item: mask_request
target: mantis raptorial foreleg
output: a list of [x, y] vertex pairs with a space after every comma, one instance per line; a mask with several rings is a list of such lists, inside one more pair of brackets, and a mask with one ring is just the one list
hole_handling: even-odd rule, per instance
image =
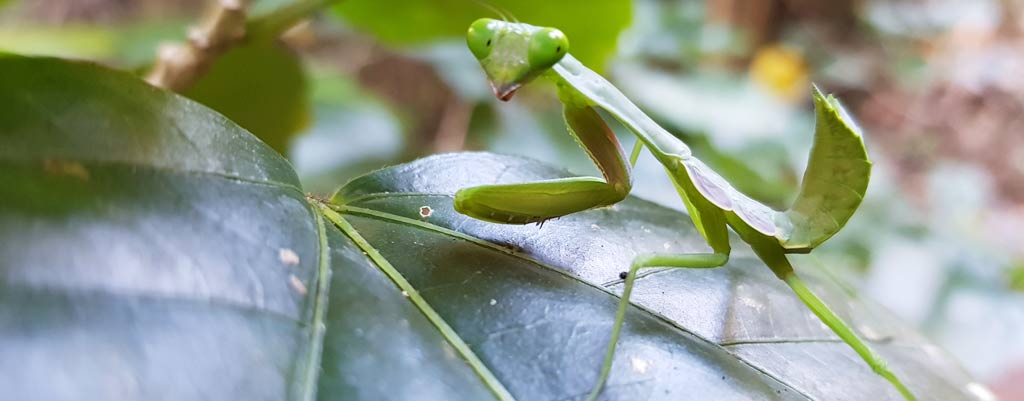
[[597, 384], [588, 397], [588, 401], [595, 400], [600, 393], [611, 369], [617, 344], [627, 309], [630, 304], [630, 299], [637, 275], [641, 269], [650, 268], [713, 268], [723, 266], [728, 260], [730, 256], [726, 253], [672, 254], [653, 253], [638, 256], [634, 259], [628, 272], [626, 272], [623, 290], [617, 310], [610, 341], [605, 354]]
[[486, 221], [521, 224], [539, 222], [592, 208], [611, 205], [624, 199], [631, 190], [630, 166], [616, 137], [601, 117], [592, 107], [566, 103], [563, 114], [570, 132], [604, 175], [604, 180], [592, 177], [577, 177], [518, 184], [481, 186], [462, 189], [456, 194], [455, 207], [458, 212]]

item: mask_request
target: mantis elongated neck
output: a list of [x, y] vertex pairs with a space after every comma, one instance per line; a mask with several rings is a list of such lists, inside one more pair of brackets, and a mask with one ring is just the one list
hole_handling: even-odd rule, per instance
[[603, 109], [612, 115], [633, 132], [667, 168], [676, 165], [678, 160], [691, 157], [691, 152], [688, 146], [655, 122], [613, 85], [600, 75], [586, 67], [571, 55], [567, 53], [561, 61], [552, 67], [560, 91], [568, 91], [580, 100]]

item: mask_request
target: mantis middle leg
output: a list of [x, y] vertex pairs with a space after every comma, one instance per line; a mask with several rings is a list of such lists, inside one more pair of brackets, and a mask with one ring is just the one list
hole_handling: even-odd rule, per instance
[[618, 339], [621, 331], [632, 290], [639, 270], [647, 268], [663, 267], [672, 268], [713, 268], [722, 266], [728, 262], [729, 253], [670, 254], [658, 253], [639, 255], [634, 259], [629, 270], [626, 274], [623, 291], [621, 296], [613, 326], [610, 342], [607, 348], [598, 382], [587, 398], [588, 401], [593, 401], [598, 397], [610, 372]]
[[602, 173], [604, 180], [594, 177], [576, 177], [507, 185], [490, 185], [467, 188], [457, 192], [454, 205], [457, 211], [475, 218], [498, 223], [525, 224], [539, 222], [592, 208], [611, 205], [625, 199], [631, 188], [630, 166], [616, 137], [600, 115], [590, 106], [566, 103], [563, 113], [570, 133], [587, 153]]

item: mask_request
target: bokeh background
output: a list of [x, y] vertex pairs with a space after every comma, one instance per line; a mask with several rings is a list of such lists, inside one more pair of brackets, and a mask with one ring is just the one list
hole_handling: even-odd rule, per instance
[[[279, 44], [243, 46], [227, 54], [186, 94], [226, 114], [290, 158], [310, 192], [326, 195], [353, 177], [377, 168], [440, 152], [484, 150], [530, 156], [586, 175], [598, 172], [564, 130], [554, 92], [540, 85], [525, 88], [508, 104], [494, 100], [480, 70], [459, 36], [476, 16], [498, 17], [496, 9], [529, 23], [559, 26], [570, 36], [571, 52], [599, 71], [742, 190], [759, 200], [782, 209], [795, 195], [812, 133], [810, 82], [839, 96], [864, 129], [875, 172], [864, 205], [845, 230], [814, 254], [820, 267], [849, 285], [852, 292], [881, 302], [959, 358], [966, 368], [1004, 400], [1024, 400], [1024, 0], [778, 0], [598, 1], [350, 0], [289, 31]], [[87, 59], [143, 73], [162, 43], [180, 41], [209, 4], [201, 0], [0, 0], [0, 51]], [[636, 170], [635, 194], [681, 210], [682, 206], [668, 180], [654, 160], [642, 158]], [[256, 0], [256, 14], [286, 4], [285, 0]], [[620, 133], [625, 147], [633, 145], [631, 135]]]

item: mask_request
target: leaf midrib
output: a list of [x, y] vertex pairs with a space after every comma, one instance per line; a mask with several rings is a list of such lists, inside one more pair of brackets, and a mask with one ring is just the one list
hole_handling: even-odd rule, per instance
[[463, 358], [470, 367], [481, 379], [486, 387], [500, 400], [514, 401], [515, 399], [464, 341], [430, 305], [420, 294], [412, 284], [408, 282], [400, 272], [363, 237], [359, 234], [358, 230], [329, 205], [314, 200], [321, 213], [356, 244], [366, 255], [391, 280], [440, 333], [446, 340]]
[[313, 401], [317, 395], [317, 388], [321, 371], [320, 367], [323, 351], [324, 341], [326, 333], [325, 318], [329, 300], [330, 278], [332, 274], [330, 267], [330, 252], [323, 216], [315, 210], [311, 210], [317, 224], [317, 231], [320, 250], [318, 264], [317, 285], [314, 297], [313, 316], [310, 328], [310, 348], [308, 352], [303, 374], [303, 384], [301, 392], [303, 401]]

